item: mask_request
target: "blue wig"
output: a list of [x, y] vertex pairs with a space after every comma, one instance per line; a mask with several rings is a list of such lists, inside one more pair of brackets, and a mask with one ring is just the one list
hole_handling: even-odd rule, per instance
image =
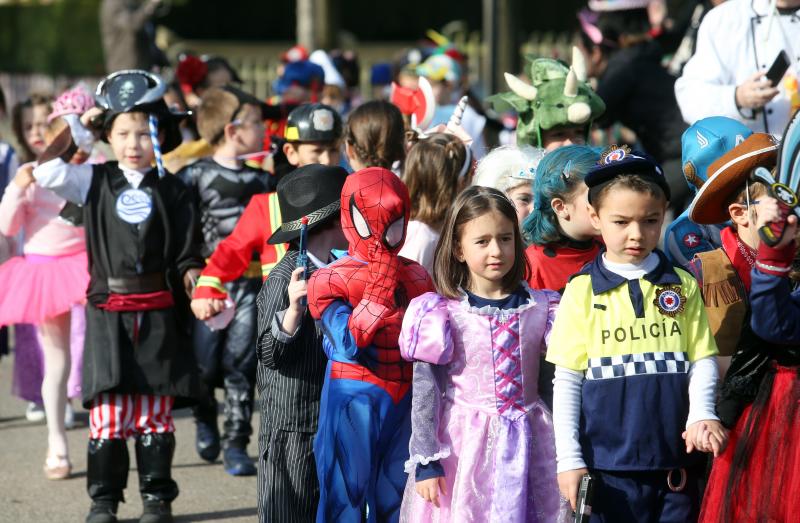
[[557, 197], [567, 201], [577, 188], [583, 185], [583, 180], [588, 171], [600, 160], [600, 149], [582, 145], [567, 145], [546, 154], [537, 167], [533, 188], [534, 210], [523, 222], [523, 235], [528, 243], [542, 245], [563, 240], [563, 235], [558, 224], [558, 220], [551, 206], [551, 200]]

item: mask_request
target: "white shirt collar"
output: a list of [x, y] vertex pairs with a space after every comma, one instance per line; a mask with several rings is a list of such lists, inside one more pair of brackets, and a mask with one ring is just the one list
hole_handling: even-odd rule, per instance
[[128, 168], [120, 164], [118, 164], [119, 167], [129, 184], [138, 189], [145, 175], [150, 169], [149, 167], [141, 170]]
[[629, 280], [634, 279], [638, 279], [651, 272], [656, 269], [660, 261], [658, 256], [655, 252], [651, 252], [642, 262], [634, 264], [632, 263], [618, 263], [609, 261], [603, 253], [602, 262], [605, 268], [611, 272], [623, 277]]
[[309, 251], [307, 250], [306, 252], [309, 259], [314, 263], [317, 268], [325, 268], [328, 264], [329, 263], [324, 263], [315, 256]]

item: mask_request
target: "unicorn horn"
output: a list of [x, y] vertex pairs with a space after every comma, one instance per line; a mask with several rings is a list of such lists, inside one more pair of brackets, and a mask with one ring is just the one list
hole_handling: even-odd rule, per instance
[[452, 131], [460, 126], [465, 109], [468, 103], [468, 96], [463, 96], [459, 101], [453, 113], [446, 126], [448, 130]]

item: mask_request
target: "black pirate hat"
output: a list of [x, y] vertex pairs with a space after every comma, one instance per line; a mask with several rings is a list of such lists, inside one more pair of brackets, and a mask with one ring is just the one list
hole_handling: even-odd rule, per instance
[[158, 75], [141, 70], [131, 69], [118, 71], [108, 76], [99, 83], [95, 92], [95, 103], [104, 110], [103, 123], [104, 134], [109, 130], [114, 119], [120, 114], [128, 112], [142, 112], [156, 117], [159, 122], [159, 131], [164, 133], [164, 139], [161, 148], [162, 152], [166, 153], [178, 146], [181, 142], [181, 134], [178, 126], [179, 122], [189, 114], [173, 112], [168, 108], [163, 98], [167, 85]]
[[340, 166], [326, 166], [319, 164], [311, 164], [299, 168], [285, 176], [278, 184], [277, 191], [282, 221], [281, 227], [275, 231], [268, 241], [269, 245], [283, 243], [299, 238], [302, 218], [308, 217], [308, 229], [318, 226], [339, 215], [341, 192], [348, 173]]

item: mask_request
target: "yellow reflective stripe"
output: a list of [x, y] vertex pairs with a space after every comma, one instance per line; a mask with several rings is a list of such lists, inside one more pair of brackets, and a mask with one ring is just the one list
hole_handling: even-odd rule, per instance
[[270, 234], [274, 233], [280, 226], [282, 222], [281, 214], [277, 192], [273, 192], [268, 195], [269, 209], [270, 224], [272, 229], [270, 232]]
[[[270, 234], [274, 233], [280, 227], [282, 220], [277, 192], [269, 193], [268, 200], [269, 215], [271, 228]], [[275, 244], [276, 258], [275, 262], [272, 262], [262, 265], [262, 276], [267, 277], [269, 273], [286, 254], [286, 244]]]
[[201, 276], [197, 279], [197, 286], [206, 286], [211, 287], [223, 293], [227, 294], [227, 290], [223, 287], [219, 278], [211, 276]]
[[262, 277], [266, 278], [269, 275], [270, 271], [278, 264], [273, 262], [274, 263], [270, 263], [262, 265], [261, 269], [262, 273]]

